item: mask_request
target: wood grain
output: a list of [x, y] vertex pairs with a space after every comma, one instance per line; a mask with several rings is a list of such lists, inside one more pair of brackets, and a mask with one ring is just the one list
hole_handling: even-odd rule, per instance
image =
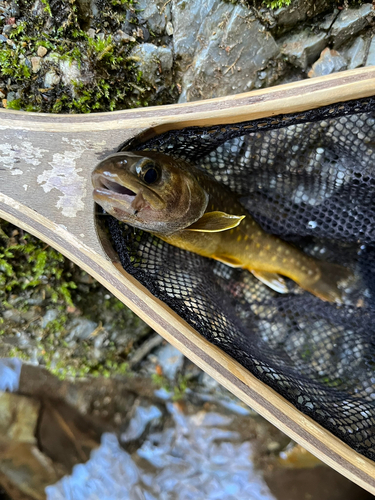
[[326, 463], [369, 491], [375, 494], [375, 464], [357, 453], [312, 420], [301, 413], [274, 391], [258, 380], [230, 357], [209, 343], [170, 309], [154, 297], [119, 266], [111, 262], [99, 243], [94, 222], [90, 177], [91, 171], [99, 160], [118, 149], [122, 143], [140, 133], [153, 134], [186, 126], [234, 123], [289, 112], [303, 111], [332, 103], [375, 95], [375, 68], [370, 67], [229, 97], [178, 105], [123, 111], [92, 115], [46, 115], [0, 110], [0, 216], [42, 239], [87, 271], [166, 339], [194, 362], [242, 400]]

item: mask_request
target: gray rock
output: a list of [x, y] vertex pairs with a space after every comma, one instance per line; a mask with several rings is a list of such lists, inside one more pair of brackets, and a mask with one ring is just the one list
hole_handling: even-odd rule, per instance
[[98, 326], [96, 322], [89, 320], [85, 318], [78, 318], [73, 321], [71, 325], [72, 327], [66, 339], [68, 342], [74, 339], [86, 339], [90, 337], [90, 336], [97, 327]]
[[219, 0], [208, 0], [203, 3], [199, 0], [188, 1], [178, 0], [172, 5], [172, 12], [174, 33], [173, 38], [175, 56], [179, 66], [179, 77], [181, 81], [182, 92], [180, 98], [181, 102], [227, 95], [245, 91], [253, 87], [258, 78], [258, 72], [264, 70], [272, 59], [279, 55], [278, 47], [271, 34], [266, 32], [263, 26], [251, 15], [249, 10], [239, 5], [230, 5]]
[[371, 3], [361, 5], [358, 9], [346, 9], [342, 10], [332, 26], [331, 34], [334, 38], [334, 48], [340, 47], [344, 42], [357, 33], [370, 23], [368, 17], [373, 16], [372, 5]]
[[368, 45], [369, 40], [362, 37], [358, 37], [346, 52], [343, 53], [348, 61], [348, 69], [354, 69], [361, 66], [365, 65], [366, 56]]
[[339, 13], [339, 10], [335, 8], [333, 11], [325, 16], [324, 20], [319, 26], [320, 29], [325, 31], [329, 31], [331, 28], [337, 17]]
[[339, 53], [337, 51], [326, 48], [321, 54], [320, 58], [313, 64], [312, 68], [308, 74], [309, 78], [326, 75], [344, 70], [347, 68], [347, 62], [345, 58]]
[[155, 86], [163, 82], [167, 83], [171, 81], [171, 71], [173, 64], [173, 57], [172, 52], [169, 48], [159, 47], [149, 43], [145, 43], [137, 46], [131, 51], [130, 56], [136, 60], [138, 67], [142, 72], [142, 76], [145, 81], [153, 86]]
[[10, 15], [13, 17], [19, 17], [20, 15], [20, 9], [18, 5], [13, 1], [12, 1], [10, 5]]
[[45, 74], [44, 81], [44, 87], [47, 88], [51, 88], [58, 84], [60, 81], [60, 77], [56, 72], [54, 68], [52, 68]]
[[290, 29], [300, 23], [305, 21], [310, 18], [329, 10], [329, 3], [325, 0], [308, 0], [300, 1], [294, 0], [289, 6], [283, 7], [276, 10], [273, 14], [277, 22], [278, 28]]
[[58, 310], [53, 309], [49, 309], [42, 318], [41, 323], [41, 327], [44, 328], [52, 321], [53, 321], [57, 318], [59, 314]]
[[369, 49], [366, 62], [366, 66], [368, 66], [375, 65], [375, 35], [371, 40]]
[[155, 405], [147, 406], [142, 406], [140, 405], [135, 408], [134, 413], [129, 423], [127, 430], [121, 433], [120, 439], [122, 443], [130, 442], [140, 438], [146, 429], [146, 428], [151, 422], [161, 418], [162, 414], [161, 410]]
[[160, 365], [162, 367], [163, 373], [169, 380], [174, 380], [176, 375], [178, 371], [182, 369], [184, 358], [183, 354], [170, 344], [167, 344], [159, 349], [156, 354]]
[[60, 60], [59, 63], [59, 70], [60, 68], [62, 82], [66, 85], [70, 85], [74, 81], [82, 81], [81, 74], [78, 64], [76, 60], [71, 61], [67, 60]]
[[316, 60], [316, 59], [326, 45], [326, 33], [313, 34], [310, 30], [306, 30], [283, 38], [279, 41], [281, 53], [288, 58], [288, 61], [295, 66], [300, 68], [305, 71], [310, 63]]
[[166, 29], [167, 22], [171, 20], [171, 13], [170, 4], [166, 5], [164, 0], [137, 0], [137, 10], [141, 10], [140, 14], [142, 18], [146, 20], [150, 30], [155, 34], [163, 34]]
[[13, 25], [5, 25], [3, 28], [3, 32], [2, 30], [3, 35], [9, 35], [13, 28]]

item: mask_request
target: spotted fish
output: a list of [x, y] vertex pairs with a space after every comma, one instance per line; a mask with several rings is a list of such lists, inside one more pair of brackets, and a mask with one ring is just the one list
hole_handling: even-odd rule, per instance
[[240, 203], [232, 192], [209, 175], [180, 159], [174, 159], [159, 152], [121, 152], [108, 157], [97, 165], [92, 175], [94, 200], [107, 212], [119, 220], [151, 233], [172, 245], [224, 263], [230, 266], [247, 269], [258, 279], [280, 293], [288, 292], [283, 276], [292, 279], [301, 287], [323, 300], [340, 303], [342, 298], [338, 283], [350, 277], [350, 271], [343, 267], [314, 259], [277, 237], [265, 232]]

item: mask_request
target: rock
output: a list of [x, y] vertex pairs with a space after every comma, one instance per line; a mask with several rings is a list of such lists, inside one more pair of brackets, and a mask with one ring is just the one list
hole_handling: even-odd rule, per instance
[[41, 322], [41, 326], [43, 329], [46, 328], [49, 323], [57, 318], [59, 314], [58, 310], [54, 309], [49, 309], [45, 314], [42, 319]]
[[91, 28], [87, 30], [87, 34], [90, 38], [94, 39], [95, 37], [96, 32], [95, 29]]
[[368, 15], [374, 16], [372, 9], [372, 4], [368, 3], [354, 9], [345, 9], [340, 12], [332, 27], [331, 34], [334, 40], [334, 47], [335, 49], [339, 48], [342, 44], [369, 24]]
[[335, 8], [332, 12], [326, 15], [323, 22], [319, 25], [319, 29], [326, 31], [326, 32], [330, 30], [337, 17], [339, 13], [339, 10]]
[[30, 14], [35, 17], [43, 17], [45, 5], [42, 0], [36, 0], [33, 6], [30, 11]]
[[160, 419], [162, 416], [162, 412], [158, 407], [154, 405], [146, 406], [139, 405], [132, 409], [133, 414], [130, 420], [128, 427], [125, 431], [121, 433], [120, 439], [121, 443], [127, 443], [135, 440], [140, 438], [145, 431], [147, 427], [153, 420]]
[[51, 88], [58, 84], [59, 83], [61, 78], [60, 77], [56, 72], [54, 68], [52, 68], [45, 74], [44, 81], [44, 87], [47, 88]]
[[81, 74], [78, 64], [77, 60], [68, 61], [70, 60], [60, 60], [59, 63], [59, 70], [60, 68], [62, 82], [66, 85], [71, 85], [73, 81], [82, 81]]
[[297, 67], [298, 67], [305, 71], [309, 65], [317, 58], [326, 45], [326, 33], [314, 34], [309, 30], [305, 30], [279, 40], [280, 48], [281, 53], [287, 57], [290, 63]]
[[278, 57], [279, 51], [276, 43], [271, 34], [266, 32], [264, 28], [251, 14], [250, 10], [238, 5], [232, 5], [216, 0], [208, 0], [203, 3], [199, 0], [184, 1], [178, 0], [172, 4], [172, 12], [174, 33], [173, 40], [175, 57], [179, 64], [182, 92], [180, 98], [180, 102], [228, 95], [245, 91], [252, 87], [258, 79], [258, 72], [265, 70], [272, 59]]
[[305, 1], [294, 0], [289, 6], [283, 7], [276, 10], [273, 14], [279, 30], [288, 30], [312, 17], [320, 14], [330, 9], [329, 1], [323, 0], [303, 0]]
[[47, 54], [47, 49], [45, 47], [41, 46], [39, 46], [37, 51], [37, 55], [42, 58], [43, 57]]
[[89, 320], [85, 318], [78, 318], [73, 320], [71, 324], [71, 328], [70, 332], [66, 338], [68, 342], [75, 339], [85, 339], [89, 338], [94, 331], [98, 325], [96, 322]]
[[37, 73], [40, 70], [41, 66], [41, 58], [39, 57], [31, 57], [31, 61], [32, 71], [33, 73]]
[[10, 7], [10, 15], [13, 17], [19, 17], [20, 15], [20, 9], [18, 5], [13, 1], [12, 0]]
[[358, 37], [350, 47], [344, 54], [348, 62], [348, 69], [354, 69], [361, 66], [365, 64], [367, 48], [368, 48], [368, 39], [365, 40], [363, 37]]
[[375, 65], [375, 35], [371, 40], [369, 49], [366, 62], [366, 66], [368, 66]]
[[19, 387], [19, 383], [22, 365], [22, 361], [17, 358], [0, 358], [0, 391], [8, 391], [13, 392], [18, 391]]
[[149, 28], [153, 33], [159, 35], [164, 33], [166, 29], [167, 22], [171, 20], [170, 4], [165, 5], [165, 0], [137, 0], [137, 11], [139, 8], [141, 17], [146, 20]]
[[131, 42], [135, 42], [136, 40], [133, 36], [129, 35], [121, 30], [118, 30], [115, 35], [115, 40], [119, 42], [126, 43]]
[[171, 22], [169, 21], [166, 26], [166, 32], [168, 36], [172, 36], [174, 32], [173, 26]]
[[2, 30], [3, 35], [8, 35], [12, 31], [13, 27], [12, 25], [8, 24], [3, 27], [3, 32]]
[[158, 47], [152, 44], [146, 43], [135, 46], [131, 52], [129, 57], [133, 57], [137, 62], [137, 66], [142, 72], [142, 79], [154, 87], [161, 83], [163, 79], [171, 83], [171, 71], [173, 63], [173, 58], [172, 51], [168, 48]]
[[158, 357], [158, 362], [162, 368], [164, 374], [169, 380], [173, 381], [178, 371], [182, 370], [182, 366], [184, 361], [184, 355], [178, 350], [170, 344], [166, 344], [166, 345], [160, 348], [156, 353], [157, 359]]
[[333, 73], [347, 69], [347, 62], [344, 57], [335, 50], [331, 50], [327, 48], [322, 51], [320, 58], [313, 64], [312, 68], [308, 74], [308, 77], [312, 78], [314, 77], [327, 75]]

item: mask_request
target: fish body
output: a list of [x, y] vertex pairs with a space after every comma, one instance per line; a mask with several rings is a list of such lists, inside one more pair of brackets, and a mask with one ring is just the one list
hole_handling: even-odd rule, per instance
[[240, 203], [235, 195], [225, 186], [217, 182], [214, 178], [190, 164], [157, 152], [122, 152], [111, 156], [102, 161], [93, 172], [94, 200], [109, 213], [120, 220], [151, 233], [172, 245], [225, 263], [230, 266], [247, 269], [263, 282], [278, 292], [284, 293], [288, 291], [282, 276], [292, 279], [304, 289], [326, 301], [341, 302], [341, 293], [338, 287], [338, 282], [349, 277], [350, 273], [346, 268], [314, 259], [281, 239], [265, 232]]

